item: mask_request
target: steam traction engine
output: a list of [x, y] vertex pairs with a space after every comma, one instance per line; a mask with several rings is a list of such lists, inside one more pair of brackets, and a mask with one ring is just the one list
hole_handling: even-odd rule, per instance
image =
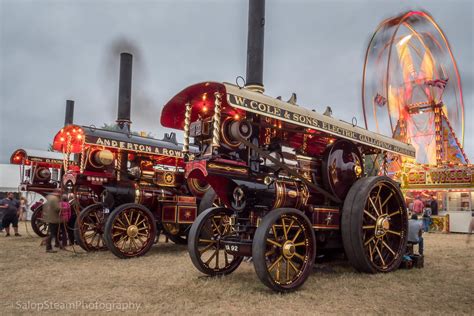
[[[217, 194], [223, 206], [210, 208], [200, 214], [192, 226], [189, 235], [188, 247], [193, 264], [202, 272], [209, 275], [222, 275], [231, 273], [238, 267], [244, 256], [251, 256], [258, 276], [263, 283], [274, 290], [284, 292], [294, 290], [303, 284], [311, 271], [317, 251], [339, 248], [344, 250], [351, 264], [358, 270], [371, 273], [391, 271], [399, 267], [407, 242], [407, 214], [404, 200], [398, 184], [384, 176], [364, 177], [364, 155], [388, 152], [411, 157], [415, 156], [414, 147], [347, 123], [268, 96], [252, 90], [225, 83], [207, 82], [187, 87], [168, 102], [162, 111], [161, 124], [166, 127], [185, 130], [183, 152], [187, 160], [185, 177], [208, 182]], [[199, 148], [199, 152], [192, 156], [187, 154], [191, 137]]]
[[162, 229], [175, 243], [185, 243], [187, 230], [196, 217], [196, 196], [201, 196], [207, 188], [198, 181], [189, 181], [187, 185], [184, 177], [181, 147], [176, 141], [174, 134], [162, 140], [158, 140], [115, 131], [111, 131], [76, 125], [69, 125], [61, 130], [55, 137], [54, 148], [63, 152], [66, 160], [74, 153], [76, 165], [64, 167], [68, 171], [63, 177], [63, 187], [68, 191], [73, 193], [84, 208], [81, 212], [77, 222], [76, 236], [81, 247], [89, 251], [109, 248], [117, 257], [124, 258], [143, 255], [147, 252]]
[[[62, 174], [63, 156], [59, 153], [40, 150], [28, 149], [18, 149], [13, 152], [10, 159], [10, 164], [20, 165], [20, 191], [33, 192], [44, 196], [50, 193], [56, 189], [60, 188], [60, 181]], [[48, 224], [44, 222], [42, 214], [42, 206], [40, 206], [32, 213], [31, 225], [34, 232], [41, 237], [46, 237], [48, 230]]]
[[186, 243], [187, 232], [196, 215], [196, 197], [201, 197], [209, 186], [196, 180], [185, 182], [181, 147], [176, 141], [174, 133], [161, 140], [134, 135], [131, 130], [132, 54], [122, 53], [120, 57], [120, 68], [117, 121], [117, 130], [112, 131], [83, 126], [69, 125], [59, 131], [54, 140], [54, 149], [62, 152], [67, 162], [73, 154], [77, 165], [71, 166], [66, 163], [63, 169], [68, 170], [62, 179], [64, 189], [72, 193], [84, 208], [81, 212], [76, 223], [76, 238], [83, 249], [87, 251], [109, 249], [118, 257], [123, 258], [143, 255], [148, 251], [162, 229], [174, 243]]

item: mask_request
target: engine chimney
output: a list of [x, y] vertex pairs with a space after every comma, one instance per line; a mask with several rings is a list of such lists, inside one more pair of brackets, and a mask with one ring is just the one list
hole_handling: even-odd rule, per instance
[[116, 122], [122, 131], [126, 133], [130, 133], [131, 117], [131, 99], [132, 77], [132, 55], [128, 53], [120, 53], [120, 72], [119, 85], [118, 108], [118, 113]]
[[66, 100], [66, 106], [65, 117], [64, 126], [70, 125], [73, 124], [74, 110], [74, 101], [72, 100]]
[[249, 0], [248, 27], [247, 59], [246, 80], [246, 88], [263, 93], [264, 89], [263, 82], [263, 72], [264, 50], [264, 36], [265, 14], [265, 0]]

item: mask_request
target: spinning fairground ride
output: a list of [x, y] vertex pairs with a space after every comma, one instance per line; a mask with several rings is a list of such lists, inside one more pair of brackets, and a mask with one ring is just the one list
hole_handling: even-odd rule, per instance
[[379, 157], [374, 162], [381, 170], [402, 183], [402, 188], [407, 198], [407, 205], [418, 196], [426, 202], [433, 196], [438, 202], [441, 217], [434, 217], [434, 230], [449, 231], [466, 231], [471, 216], [470, 211], [474, 206], [474, 166], [470, 164], [467, 156], [463, 149], [465, 130], [465, 116], [461, 81], [458, 69], [448, 41], [440, 27], [428, 13], [417, 11], [411, 11], [386, 20], [379, 25], [371, 39], [367, 49], [363, 75], [362, 95], [364, 119], [367, 128], [411, 144], [416, 148], [416, 161], [394, 155]]

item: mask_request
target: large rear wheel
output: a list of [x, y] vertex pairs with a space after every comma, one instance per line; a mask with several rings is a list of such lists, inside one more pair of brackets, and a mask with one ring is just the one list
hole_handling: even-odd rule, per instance
[[352, 266], [362, 272], [372, 273], [381, 272], [389, 272], [398, 268], [402, 259], [407, 244], [408, 219], [405, 202], [398, 185], [387, 176], [377, 176], [375, 177], [368, 177], [358, 180], [351, 188], [344, 203], [342, 215], [341, 228], [342, 238], [345, 252]]
[[128, 203], [117, 207], [109, 216], [106, 222], [104, 236], [107, 247], [113, 254], [122, 259], [141, 256], [147, 253], [153, 244], [157, 235], [157, 231], [154, 216], [145, 206], [133, 203]]
[[192, 261], [196, 268], [203, 273], [211, 276], [222, 275], [226, 275], [232, 273], [241, 264], [243, 257], [230, 254], [225, 251], [224, 246], [221, 242], [222, 238], [234, 233], [230, 224], [230, 218], [232, 211], [228, 209], [220, 207], [214, 207], [206, 210], [200, 214], [192, 225], [189, 234], [188, 250]]
[[48, 223], [45, 222], [43, 218], [43, 206], [45, 205], [40, 205], [40, 206], [36, 208], [32, 215], [31, 220], [31, 226], [34, 232], [40, 237], [46, 237], [48, 234]]
[[252, 249], [252, 253], [255, 270], [259, 278], [265, 285], [273, 290], [280, 292], [288, 292], [293, 291], [302, 286], [308, 277], [312, 269], [314, 263], [316, 251], [315, 235], [311, 224], [306, 215], [299, 210], [286, 208], [282, 208], [273, 210], [264, 217], [256, 231], [253, 241]]
[[74, 232], [75, 236], [75, 239], [82, 249], [86, 251], [98, 251], [107, 249], [104, 239], [104, 227], [109, 211], [102, 203], [96, 203], [84, 208], [80, 213], [76, 221]]

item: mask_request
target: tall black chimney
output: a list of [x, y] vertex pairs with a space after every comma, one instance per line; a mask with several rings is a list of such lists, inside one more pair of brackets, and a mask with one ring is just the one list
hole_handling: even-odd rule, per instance
[[248, 27], [247, 59], [246, 80], [246, 88], [260, 92], [264, 92], [263, 81], [263, 72], [264, 50], [264, 36], [265, 14], [265, 0], [249, 0]]
[[66, 100], [66, 106], [65, 117], [64, 126], [70, 125], [73, 124], [74, 110], [74, 101], [72, 100]]
[[120, 72], [119, 85], [118, 108], [118, 113], [116, 121], [118, 125], [123, 131], [127, 133], [130, 131], [131, 117], [131, 99], [132, 77], [132, 55], [128, 53], [120, 53]]

